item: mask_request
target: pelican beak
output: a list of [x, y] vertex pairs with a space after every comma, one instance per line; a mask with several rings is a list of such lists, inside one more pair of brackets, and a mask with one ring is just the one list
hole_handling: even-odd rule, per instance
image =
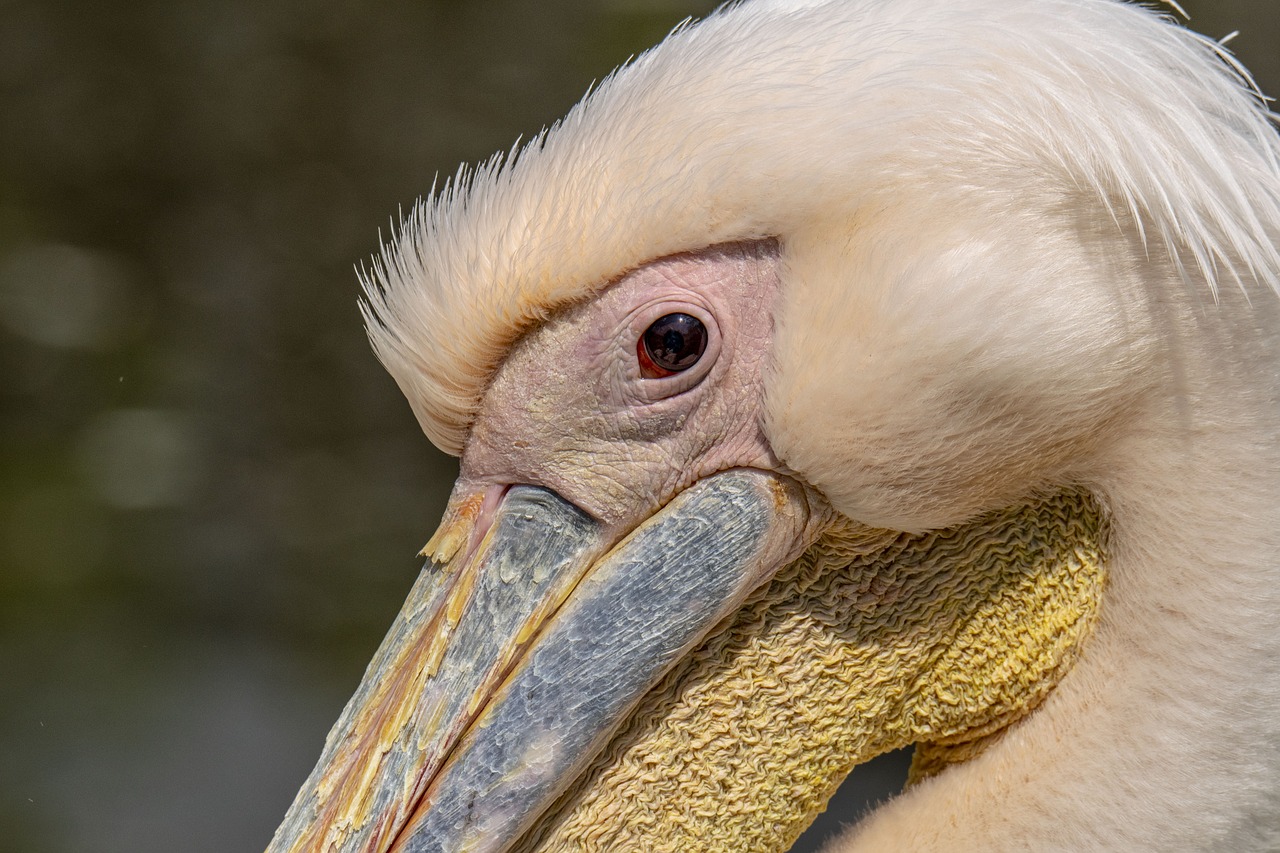
[[736, 469], [699, 481], [623, 537], [549, 491], [518, 485], [498, 495], [457, 497], [431, 545], [434, 563], [426, 567], [328, 740], [321, 759], [295, 800], [268, 851], [501, 851], [511, 846], [577, 777], [648, 690], [751, 592], [809, 545], [812, 513], [806, 491], [790, 479], [755, 469]]

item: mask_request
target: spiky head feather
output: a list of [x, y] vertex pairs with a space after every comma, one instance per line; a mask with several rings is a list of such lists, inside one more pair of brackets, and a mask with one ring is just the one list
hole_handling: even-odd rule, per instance
[[[850, 331], [858, 329], [867, 292], [902, 301], [901, 281], [934, 264], [926, 278], [974, 306], [954, 322], [985, 322], [994, 300], [1014, 299], [1053, 272], [1054, 231], [1065, 216], [1104, 221], [1198, 283], [1277, 286], [1280, 268], [1273, 223], [1280, 222], [1280, 150], [1266, 108], [1223, 48], [1144, 8], [1108, 0], [842, 0], [838, 2], [746, 2], [684, 28], [607, 79], [560, 122], [519, 149], [459, 175], [415, 208], [365, 280], [367, 322], [373, 346], [408, 398], [426, 433], [443, 451], [459, 454], [489, 378], [516, 337], [560, 307], [588, 297], [646, 261], [731, 240], [778, 237], [784, 271], [769, 420], [781, 456], [798, 469], [822, 469], [821, 447], [789, 443], [797, 411], [847, 411]], [[984, 278], [987, 298], [974, 299], [957, 278]], [[1043, 239], [1044, 251], [1005, 257], [1005, 244], [1025, 247]], [[1070, 279], [1075, 259], [1064, 254], [1056, 272]]]

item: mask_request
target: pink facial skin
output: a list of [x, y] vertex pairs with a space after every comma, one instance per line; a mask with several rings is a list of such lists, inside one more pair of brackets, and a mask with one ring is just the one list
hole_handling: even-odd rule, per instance
[[[519, 341], [492, 380], [465, 449], [454, 499], [514, 483], [549, 488], [619, 533], [625, 532], [696, 480], [732, 467], [780, 468], [762, 432], [763, 378], [771, 346], [773, 305], [779, 288], [778, 249], [773, 241], [725, 245], [657, 260], [631, 272], [586, 303], [566, 310]], [[685, 313], [700, 319], [708, 331], [706, 350], [693, 367], [660, 379], [643, 376], [636, 344], [653, 321], [671, 313]]]

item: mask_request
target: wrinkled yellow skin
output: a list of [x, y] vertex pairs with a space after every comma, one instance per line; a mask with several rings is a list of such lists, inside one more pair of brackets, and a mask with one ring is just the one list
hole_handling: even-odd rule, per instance
[[808, 826], [853, 767], [891, 749], [917, 743], [913, 781], [975, 755], [1002, 731], [1037, 706], [1069, 669], [1095, 622], [1104, 586], [1105, 521], [1098, 507], [1088, 496], [1071, 493], [985, 516], [957, 529], [915, 536], [839, 524], [768, 584], [650, 693], [581, 779], [515, 849], [522, 851], [783, 851]]

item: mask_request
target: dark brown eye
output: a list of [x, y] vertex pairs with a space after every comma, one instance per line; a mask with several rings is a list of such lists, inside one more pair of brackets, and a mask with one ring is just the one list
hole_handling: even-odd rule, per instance
[[682, 313], [672, 313], [659, 318], [642, 335], [637, 347], [637, 351], [643, 375], [652, 378], [666, 377], [688, 369], [698, 362], [706, 349], [708, 335], [705, 325], [695, 317]]

